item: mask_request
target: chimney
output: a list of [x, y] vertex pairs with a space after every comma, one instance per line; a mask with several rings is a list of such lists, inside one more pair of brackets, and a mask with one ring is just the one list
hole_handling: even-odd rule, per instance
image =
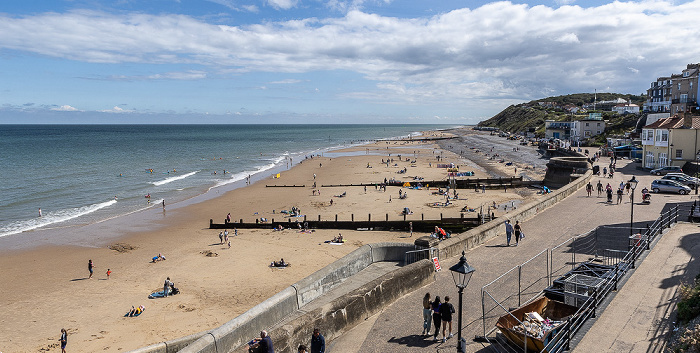
[[683, 128], [685, 128], [689, 129], [693, 127], [692, 120], [692, 115], [687, 112], [682, 112], [683, 116]]

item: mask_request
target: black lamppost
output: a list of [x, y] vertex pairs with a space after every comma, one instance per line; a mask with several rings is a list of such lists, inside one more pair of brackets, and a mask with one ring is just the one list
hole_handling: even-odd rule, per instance
[[463, 292], [467, 285], [475, 269], [466, 262], [465, 254], [464, 250], [458, 263], [449, 268], [452, 274], [454, 282], [459, 292], [458, 336], [457, 348], [457, 352], [464, 353], [466, 352], [466, 340], [462, 338], [462, 318], [463, 296]]
[[631, 197], [631, 210], [630, 231], [630, 237], [633, 236], [634, 231], [633, 224], [633, 219], [634, 199], [634, 195], [638, 182], [635, 178], [635, 176], [634, 176], [627, 182], [630, 184], [632, 192]]

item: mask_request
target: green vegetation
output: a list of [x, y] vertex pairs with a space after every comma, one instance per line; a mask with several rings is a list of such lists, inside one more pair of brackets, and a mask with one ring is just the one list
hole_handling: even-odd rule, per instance
[[700, 352], [700, 275], [695, 277], [692, 285], [680, 285], [680, 296], [679, 301], [677, 305], [678, 309], [677, 316], [681, 325], [685, 325], [685, 327], [681, 326], [679, 332], [671, 339], [667, 351], [678, 353], [687, 353]]
[[[479, 123], [479, 127], [496, 127], [503, 130], [515, 133], [527, 132], [533, 128], [537, 137], [544, 137], [545, 127], [545, 120], [566, 121], [572, 121], [586, 119], [590, 111], [579, 113], [571, 113], [565, 109], [555, 108], [548, 106], [558, 106], [562, 107], [570, 104], [578, 107], [595, 102], [595, 94], [581, 93], [562, 96], [544, 98], [526, 103], [510, 106], [491, 118]], [[616, 134], [622, 134], [634, 128], [641, 114], [632, 114], [620, 115], [608, 111], [604, 112], [599, 111], [606, 122], [606, 128], [604, 134], [589, 142], [594, 145], [604, 144], [607, 135]], [[642, 105], [646, 97], [638, 95], [607, 93], [598, 93], [597, 102], [621, 98], [629, 100], [635, 104]]]
[[678, 303], [678, 319], [682, 322], [686, 323], [700, 315], [700, 275], [695, 277], [692, 285], [681, 285], [680, 290], [680, 299]]

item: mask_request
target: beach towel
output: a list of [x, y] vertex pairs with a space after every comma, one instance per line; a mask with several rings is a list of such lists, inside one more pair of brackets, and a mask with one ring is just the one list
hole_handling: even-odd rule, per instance
[[[165, 291], [158, 291], [149, 295], [148, 298], [151, 299], [161, 298], [165, 297], [164, 292]], [[168, 289], [168, 295], [170, 295], [171, 291], [172, 290]]]

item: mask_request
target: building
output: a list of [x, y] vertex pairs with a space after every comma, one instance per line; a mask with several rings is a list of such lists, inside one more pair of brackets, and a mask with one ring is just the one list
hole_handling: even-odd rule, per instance
[[548, 139], [557, 139], [569, 141], [573, 144], [577, 144], [583, 140], [602, 134], [605, 129], [605, 121], [602, 120], [600, 113], [591, 113], [588, 118], [582, 120], [572, 121], [566, 121], [566, 122], [550, 120], [545, 121], [545, 137]]
[[681, 116], [677, 115], [667, 118], [662, 118], [654, 122], [643, 127], [641, 138], [643, 150], [642, 161], [643, 168], [653, 169], [670, 165], [683, 167], [686, 163], [697, 159], [696, 151], [700, 148], [700, 117], [693, 117], [689, 114], [684, 114]]
[[650, 112], [668, 112], [672, 114], [689, 111], [698, 106], [698, 79], [700, 68], [700, 64], [688, 64], [686, 69], [680, 74], [674, 74], [669, 77], [659, 77], [656, 81], [652, 82], [650, 87], [647, 91], [647, 100], [644, 105], [644, 110]]
[[617, 113], [620, 114], [639, 113], [640, 109], [639, 105], [629, 103], [625, 103], [623, 104], [619, 104], [615, 105], [612, 109], [612, 111]]
[[676, 75], [672, 75], [671, 93], [672, 97], [671, 102], [671, 114], [690, 112], [693, 108], [698, 106], [698, 80], [700, 69], [700, 64], [689, 64], [686, 69], [680, 74]]

